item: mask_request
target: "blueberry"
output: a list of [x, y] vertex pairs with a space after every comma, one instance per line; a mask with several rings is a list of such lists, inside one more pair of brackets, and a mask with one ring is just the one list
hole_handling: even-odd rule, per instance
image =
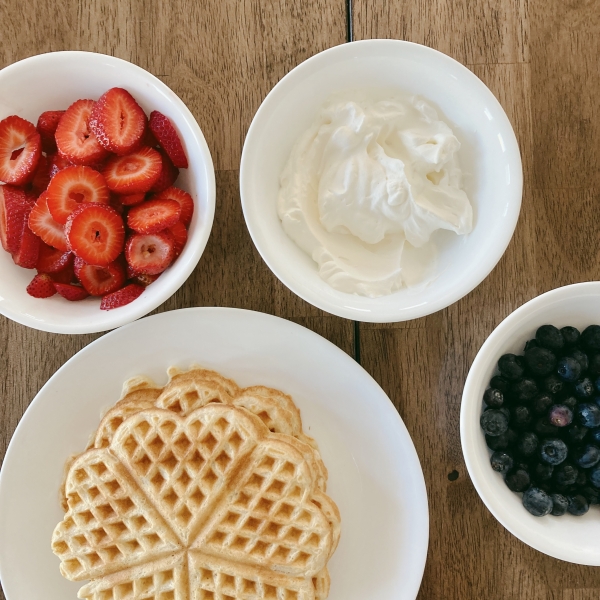
[[487, 446], [492, 450], [504, 450], [514, 445], [517, 441], [518, 437], [515, 431], [509, 428], [506, 432], [498, 436], [492, 436], [486, 435], [485, 437]]
[[490, 387], [496, 389], [500, 390], [503, 394], [509, 391], [510, 382], [505, 378], [499, 375], [495, 375], [490, 381]]
[[581, 488], [588, 484], [588, 479], [587, 472], [584, 470], [578, 470], [578, 475], [574, 485], [579, 488]]
[[570, 326], [565, 326], [560, 331], [563, 337], [566, 346], [572, 346], [576, 344], [579, 340], [580, 336], [580, 332], [575, 328]]
[[537, 339], [534, 338], [527, 341], [524, 347], [524, 352], [532, 348], [539, 347], [540, 347], [540, 345]]
[[587, 354], [578, 349], [576, 349], [570, 352], [569, 356], [573, 358], [578, 361], [581, 367], [583, 373], [588, 369], [589, 365], [589, 359]]
[[561, 516], [565, 514], [567, 510], [568, 506], [568, 499], [564, 495], [555, 493], [550, 496], [553, 502], [553, 508], [551, 514], [555, 516]]
[[600, 443], [600, 427], [598, 428], [597, 428], [590, 430], [592, 440], [595, 442]]
[[588, 473], [590, 483], [596, 488], [600, 488], [600, 465], [598, 465], [590, 470]]
[[536, 331], [536, 338], [540, 345], [551, 350], [558, 350], [562, 349], [565, 343], [564, 339], [560, 331], [555, 327], [551, 325], [543, 325]]
[[559, 466], [554, 469], [553, 478], [554, 482], [559, 486], [569, 486], [576, 483], [579, 472], [574, 466], [570, 464], [565, 462]]
[[487, 406], [493, 408], [500, 408], [504, 402], [504, 398], [503, 394], [500, 390], [493, 388], [488, 388], [484, 394], [483, 399]]
[[594, 385], [590, 379], [587, 377], [579, 380], [575, 385], [574, 390], [576, 395], [580, 398], [589, 398], [593, 395], [595, 390]]
[[516, 406], [511, 409], [510, 414], [510, 425], [516, 429], [524, 429], [531, 423], [532, 417], [530, 409], [525, 406]]
[[585, 438], [589, 430], [588, 428], [577, 424], [573, 424], [565, 429], [565, 437], [570, 443], [577, 444], [582, 442]]
[[564, 399], [563, 398], [562, 404], [568, 408], [572, 411], [574, 411], [576, 407], [578, 402], [576, 398], [572, 396], [570, 396]]
[[541, 459], [548, 464], [557, 465], [563, 462], [567, 458], [568, 449], [564, 441], [555, 438], [551, 438], [543, 441], [540, 446], [540, 450], [539, 454]]
[[586, 498], [580, 494], [575, 495], [568, 497], [568, 512], [575, 516], [580, 516], [588, 512], [589, 508], [589, 504]]
[[523, 378], [516, 381], [511, 385], [510, 391], [516, 401], [523, 402], [527, 402], [533, 399], [538, 394], [538, 388], [536, 382], [530, 378]]
[[598, 354], [593, 354], [589, 360], [588, 373], [593, 377], [600, 375], [600, 353]]
[[[509, 420], [510, 422], [511, 413], [509, 408], [504, 406], [502, 407], [495, 410], [497, 410], [506, 416]], [[488, 410], [492, 410], [490, 409], [485, 409]]]
[[567, 426], [571, 424], [573, 419], [573, 413], [571, 409], [564, 405], [554, 405], [549, 412], [548, 419], [551, 424], [557, 427], [563, 427]]
[[525, 470], [521, 469], [517, 469], [510, 472], [506, 475], [505, 481], [510, 490], [514, 492], [523, 492], [529, 487], [530, 483], [530, 476]]
[[532, 406], [533, 410], [538, 414], [542, 414], [547, 412], [550, 407], [554, 404], [553, 398], [547, 393], [542, 393], [537, 396], [533, 401]]
[[564, 382], [555, 374], [550, 374], [543, 380], [542, 385], [543, 390], [552, 394], [558, 394], [563, 390], [564, 386]]
[[557, 366], [557, 370], [558, 376], [562, 378], [564, 381], [573, 382], [580, 378], [581, 372], [581, 366], [578, 361], [573, 358], [569, 357], [562, 357], [558, 362]]
[[590, 505], [600, 504], [600, 491], [588, 485], [580, 488], [580, 494], [584, 496], [587, 500]]
[[585, 349], [593, 351], [600, 351], [600, 325], [589, 325], [581, 334], [581, 344]]
[[576, 411], [578, 419], [581, 425], [590, 428], [595, 428], [600, 426], [600, 407], [594, 403], [583, 403], [578, 405]]
[[594, 386], [596, 390], [596, 391], [600, 392], [600, 376], [595, 379], [594, 380]]
[[481, 415], [480, 422], [481, 427], [487, 435], [496, 436], [505, 432], [508, 428], [508, 419], [505, 414], [498, 410], [492, 409], [486, 411]]
[[495, 451], [492, 455], [490, 459], [491, 465], [494, 470], [501, 473], [505, 473], [512, 469], [514, 463], [513, 459], [511, 455], [503, 451]]
[[535, 422], [534, 426], [534, 430], [538, 435], [543, 436], [555, 436], [561, 431], [557, 427], [553, 425], [548, 421], [547, 417], [541, 417]]
[[554, 468], [553, 466], [546, 463], [540, 462], [536, 462], [532, 467], [531, 472], [533, 479], [537, 482], [542, 482], [549, 481], [552, 476]]
[[573, 459], [578, 466], [585, 469], [595, 466], [600, 460], [600, 449], [598, 446], [591, 444], [587, 444], [586, 446], [576, 449], [573, 453]]
[[534, 347], [526, 350], [524, 355], [526, 364], [530, 371], [532, 373], [537, 376], [542, 376], [549, 375], [554, 369], [556, 367], [557, 361], [556, 355], [549, 349], [540, 347]]
[[545, 516], [551, 512], [553, 507], [553, 502], [550, 496], [542, 490], [536, 487], [531, 487], [524, 492], [522, 502], [523, 500], [523, 506], [533, 515], [537, 517]]
[[522, 377], [525, 369], [519, 364], [518, 357], [513, 354], [506, 354], [501, 356], [498, 362], [498, 367], [502, 375], [509, 380], [516, 380]]
[[520, 454], [526, 457], [529, 457], [534, 455], [538, 447], [539, 442], [538, 438], [536, 434], [532, 432], [525, 432], [520, 436], [517, 444], [517, 448]]

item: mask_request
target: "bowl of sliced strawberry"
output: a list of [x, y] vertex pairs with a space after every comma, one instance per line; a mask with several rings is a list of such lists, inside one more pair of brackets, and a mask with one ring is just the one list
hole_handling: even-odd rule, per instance
[[215, 185], [213, 165], [208, 147], [194, 116], [172, 90], [144, 69], [117, 58], [86, 52], [55, 52], [26, 59], [0, 70], [0, 241], [4, 252], [0, 250], [0, 313], [24, 325], [55, 333], [88, 333], [108, 330], [140, 318], [164, 302], [184, 283], [198, 263], [211, 231], [215, 206]]

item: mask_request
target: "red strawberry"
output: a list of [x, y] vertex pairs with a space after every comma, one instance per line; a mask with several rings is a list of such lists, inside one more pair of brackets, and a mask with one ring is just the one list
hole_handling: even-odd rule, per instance
[[29, 215], [28, 223], [31, 230], [45, 243], [63, 252], [68, 251], [67, 241], [64, 232], [64, 226], [55, 221], [50, 213], [47, 203], [47, 192], [42, 192]]
[[154, 184], [160, 175], [162, 167], [162, 162], [159, 152], [146, 146], [126, 156], [114, 157], [108, 161], [102, 172], [111, 191], [124, 195], [147, 192]]
[[172, 161], [162, 149], [158, 149], [159, 153], [161, 154], [162, 164], [162, 168], [160, 176], [150, 190], [150, 192], [159, 193], [168, 188], [174, 184], [179, 174], [179, 169], [173, 165]]
[[158, 141], [155, 137], [151, 130], [147, 127], [146, 127], [140, 143], [141, 146], [146, 146], [158, 149], [159, 145]]
[[6, 118], [0, 122], [0, 181], [16, 185], [23, 185], [31, 179], [41, 155], [41, 141], [40, 136], [33, 124], [17, 116], [13, 115]]
[[69, 107], [59, 121], [55, 135], [57, 147], [60, 154], [72, 163], [80, 165], [91, 165], [102, 161], [107, 156], [107, 152], [101, 145], [94, 134], [90, 129], [88, 123], [94, 104], [94, 100], [78, 100]]
[[13, 260], [18, 266], [28, 269], [35, 269], [38, 260], [41, 241], [30, 229], [25, 222], [21, 242], [18, 251], [12, 254]]
[[54, 282], [54, 286], [58, 294], [64, 298], [70, 301], [77, 301], [82, 300], [89, 296], [87, 292], [83, 287], [71, 284], [62, 283]]
[[71, 215], [67, 221], [65, 228], [65, 233], [70, 247], [75, 255], [91, 265], [105, 267], [117, 259], [123, 248], [125, 236], [125, 230], [123, 220], [116, 210], [106, 205], [92, 203], [79, 206]]
[[149, 128], [177, 168], [188, 168], [188, 162], [180, 139], [174, 127], [169, 119], [158, 111], [154, 111], [150, 113]]
[[76, 258], [74, 265], [75, 274], [85, 289], [90, 295], [101, 296], [111, 293], [121, 288], [126, 280], [126, 273], [122, 262], [117, 260], [106, 267], [99, 267], [87, 264], [79, 258]]
[[123, 206], [130, 206], [138, 204], [142, 202], [145, 198], [145, 193], [138, 193], [136, 194], [118, 196], [120, 201]]
[[65, 111], [63, 109], [59, 111], [47, 111], [42, 113], [38, 119], [37, 126], [37, 130], [41, 137], [42, 151], [49, 153], [56, 152], [57, 148], [56, 146], [55, 135], [59, 121]]
[[53, 282], [69, 284], [77, 284], [79, 283], [74, 273], [73, 260], [71, 260], [64, 269], [59, 271], [47, 274], [51, 277]]
[[52, 179], [56, 173], [65, 168], [73, 164], [66, 159], [57, 153], [48, 156], [48, 162], [50, 179]]
[[168, 230], [173, 236], [175, 242], [174, 247], [175, 257], [179, 256], [185, 245], [187, 241], [188, 235], [187, 231], [184, 225], [181, 221], [179, 221], [172, 226]]
[[109, 190], [102, 175], [89, 167], [83, 166], [70, 166], [60, 171], [52, 178], [47, 191], [47, 203], [51, 214], [58, 223], [65, 224], [69, 216], [80, 203], [91, 203], [108, 204], [110, 200]]
[[28, 294], [36, 298], [47, 298], [53, 296], [56, 292], [53, 282], [49, 275], [42, 273], [37, 273], [26, 289]]
[[142, 274], [138, 274], [132, 277], [132, 282], [140, 285], [146, 287], [155, 281], [160, 277], [160, 274], [154, 275]]
[[31, 189], [37, 196], [47, 189], [50, 179], [50, 166], [47, 157], [41, 155], [31, 181]]
[[140, 141], [146, 128], [146, 115], [129, 92], [121, 88], [112, 88], [103, 94], [93, 107], [89, 122], [90, 129], [93, 131], [101, 145], [108, 151], [121, 155], [125, 155], [140, 145]]
[[129, 284], [119, 290], [104, 296], [100, 305], [101, 310], [111, 310], [125, 305], [130, 303], [139, 297], [143, 292], [145, 288], [136, 284]]
[[190, 194], [181, 189], [174, 187], [170, 187], [158, 195], [155, 199], [158, 200], [175, 200], [181, 205], [181, 214], [180, 219], [186, 227], [188, 227], [192, 218], [194, 210], [194, 202]]
[[148, 274], [152, 275], [161, 273], [170, 265], [174, 258], [174, 240], [172, 234], [167, 231], [163, 231], [155, 234], [134, 234], [127, 241], [125, 248], [125, 256], [128, 263], [137, 274]]
[[0, 240], [4, 249], [8, 252], [13, 253], [18, 252], [23, 234], [24, 228], [33, 204], [24, 191], [11, 185], [0, 186]]
[[142, 234], [156, 233], [170, 227], [179, 221], [181, 210], [179, 203], [173, 200], [149, 200], [132, 207], [129, 211], [127, 218], [127, 223], [130, 229]]
[[40, 250], [36, 268], [41, 273], [52, 273], [60, 271], [66, 268], [69, 264], [73, 262], [73, 254], [68, 251], [64, 252], [48, 245], [42, 242], [40, 246]]

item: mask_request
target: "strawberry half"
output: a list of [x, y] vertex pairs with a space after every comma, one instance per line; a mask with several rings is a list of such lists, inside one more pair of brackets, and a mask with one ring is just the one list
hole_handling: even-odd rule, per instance
[[77, 301], [82, 300], [88, 297], [90, 295], [88, 293], [83, 287], [71, 284], [55, 282], [53, 284], [55, 288], [56, 292], [64, 298], [70, 301]]
[[144, 201], [146, 195], [143, 193], [139, 193], [135, 194], [118, 196], [120, 203], [124, 206], [130, 206], [138, 204]]
[[82, 165], [92, 165], [103, 161], [108, 154], [89, 127], [89, 120], [94, 104], [94, 100], [78, 100], [65, 111], [58, 124], [55, 135], [56, 143], [59, 153], [73, 164]]
[[160, 175], [158, 179], [150, 190], [150, 192], [159, 193], [168, 188], [174, 184], [179, 174], [179, 169], [173, 165], [172, 161], [162, 149], [158, 149], [161, 156], [162, 163], [162, 167]]
[[110, 310], [129, 304], [140, 296], [143, 292], [145, 288], [136, 284], [129, 284], [119, 290], [104, 296], [101, 302], [100, 307], [101, 310]]
[[30, 229], [26, 222], [25, 224], [20, 244], [18, 251], [12, 254], [13, 261], [19, 266], [28, 269], [35, 269], [38, 260], [41, 241]]
[[184, 225], [181, 221], [179, 221], [172, 226], [168, 230], [172, 235], [174, 239], [174, 247], [175, 257], [179, 256], [185, 245], [188, 237], [188, 233]]
[[75, 275], [89, 294], [95, 296], [103, 296], [113, 292], [121, 288], [126, 280], [126, 273], [122, 262], [116, 261], [105, 267], [100, 267], [87, 264], [79, 258], [75, 258], [74, 267]]
[[7, 252], [14, 253], [18, 252], [27, 220], [33, 204], [24, 191], [11, 185], [0, 186], [0, 239], [2, 246]]
[[138, 233], [150, 234], [159, 232], [172, 226], [179, 221], [181, 212], [180, 204], [173, 200], [149, 200], [132, 207], [129, 211], [127, 218], [128, 227]]
[[181, 214], [180, 219], [186, 227], [188, 227], [192, 218], [194, 210], [194, 202], [190, 194], [180, 188], [170, 187], [159, 194], [155, 199], [158, 200], [175, 200], [181, 205]]
[[108, 151], [121, 155], [127, 154], [138, 146], [146, 128], [146, 115], [129, 92], [121, 88], [112, 88], [103, 94], [93, 107], [89, 122], [90, 129], [93, 131], [101, 145]]
[[134, 234], [127, 241], [125, 248], [125, 255], [127, 262], [133, 270], [138, 274], [145, 274], [154, 275], [163, 272], [171, 263], [175, 256], [174, 247], [175, 243], [172, 235], [167, 230], [162, 232], [151, 234]]
[[161, 155], [155, 149], [144, 147], [126, 156], [114, 157], [108, 161], [102, 172], [110, 190], [119, 194], [126, 195], [148, 192], [160, 175], [162, 167]]
[[39, 197], [29, 215], [28, 223], [31, 230], [46, 244], [63, 252], [68, 251], [68, 246], [64, 231], [64, 226], [54, 220], [48, 208], [47, 201], [47, 192], [43, 192]]
[[57, 151], [55, 135], [58, 124], [62, 116], [66, 112], [63, 110], [58, 111], [47, 111], [42, 113], [38, 119], [36, 128], [41, 137], [42, 151], [50, 154]]
[[71, 215], [68, 219], [65, 228], [65, 233], [70, 247], [74, 254], [90, 265], [105, 267], [117, 259], [123, 248], [125, 237], [125, 230], [122, 218], [113, 207], [100, 204], [93, 203], [80, 205]]
[[53, 296], [56, 292], [53, 282], [49, 275], [44, 273], [36, 274], [36, 275], [26, 288], [28, 294], [36, 298], [47, 298]]
[[36, 268], [39, 273], [52, 273], [61, 271], [73, 262], [73, 255], [70, 251], [62, 252], [64, 251], [52, 247], [42, 242], [40, 246], [39, 256], [37, 261]]
[[58, 223], [65, 224], [70, 214], [82, 203], [89, 203], [108, 204], [110, 200], [109, 190], [102, 175], [90, 167], [82, 166], [70, 166], [58, 172], [52, 179], [47, 190], [47, 203], [51, 214]]
[[6, 118], [0, 122], [0, 181], [16, 185], [23, 185], [31, 179], [41, 155], [41, 141], [40, 136], [33, 124], [15, 115]]
[[188, 162], [180, 139], [174, 127], [169, 119], [164, 115], [158, 111], [154, 111], [150, 113], [149, 127], [152, 132], [173, 163], [178, 168], [188, 168]]

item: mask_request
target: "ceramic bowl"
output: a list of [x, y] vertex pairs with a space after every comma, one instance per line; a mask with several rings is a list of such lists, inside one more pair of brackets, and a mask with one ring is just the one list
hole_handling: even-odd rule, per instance
[[126, 324], [147, 314], [170, 297], [187, 279], [197, 264], [205, 247], [212, 227], [215, 205], [215, 185], [213, 164], [205, 139], [193, 115], [177, 95], [158, 79], [143, 69], [124, 60], [100, 54], [75, 51], [67, 51], [39, 55], [14, 63], [0, 71], [0, 119], [16, 114], [35, 123], [43, 111], [65, 109], [77, 99], [86, 98], [97, 99], [110, 87], [124, 87], [133, 95], [146, 113], [157, 110], [169, 117], [180, 135], [188, 158], [189, 169], [181, 171], [176, 185], [188, 191], [195, 200], [195, 212], [189, 228], [188, 241], [182, 253], [173, 264], [132, 303], [110, 311], [100, 311], [100, 299], [91, 297], [79, 302], [70, 302], [57, 295], [47, 299], [36, 299], [26, 294], [26, 288], [36, 272], [17, 267], [8, 253], [0, 250], [0, 313], [26, 326], [55, 333], [76, 334], [104, 331]]
[[491, 512], [505, 528], [525, 543], [539, 551], [559, 559], [579, 564], [600, 566], [600, 509], [593, 505], [587, 514], [577, 518], [567, 513], [561, 517], [546, 516], [539, 518], [526, 511], [522, 505], [521, 495], [511, 492], [503, 481], [502, 475], [492, 470], [489, 460], [491, 453], [488, 449], [479, 422], [482, 409], [482, 398], [492, 376], [497, 373], [497, 360], [505, 353], [522, 354], [526, 341], [535, 337], [536, 330], [543, 324], [552, 324], [559, 328], [570, 325], [582, 330], [590, 324], [600, 324], [600, 282], [586, 282], [555, 289], [531, 300], [512, 313], [492, 332], [479, 351], [471, 367], [463, 392], [460, 426], [462, 446], [466, 465], [474, 485], [481, 498]]
[[[242, 205], [248, 229], [258, 250], [273, 273], [292, 291], [310, 303], [332, 314], [355, 320], [375, 322], [394, 322], [418, 318], [447, 307], [475, 288], [492, 270], [504, 252], [513, 234], [520, 210], [522, 191], [522, 166], [516, 138], [504, 110], [489, 89], [468, 69], [448, 56], [425, 46], [397, 40], [367, 40], [334, 47], [309, 59], [288, 73], [267, 96], [254, 117], [244, 145], [241, 164], [240, 185]], [[439, 258], [433, 281], [423, 287], [405, 288], [387, 296], [374, 299], [335, 290], [319, 277], [316, 263], [286, 235], [277, 214], [276, 204], [281, 174], [295, 142], [313, 123], [321, 107], [332, 93], [370, 88], [420, 95], [436, 108], [440, 117], [448, 123], [461, 143], [459, 158], [464, 175], [464, 186], [474, 208], [474, 229], [469, 235], [459, 236], [447, 231], [438, 231], [433, 237], [439, 249]]]

